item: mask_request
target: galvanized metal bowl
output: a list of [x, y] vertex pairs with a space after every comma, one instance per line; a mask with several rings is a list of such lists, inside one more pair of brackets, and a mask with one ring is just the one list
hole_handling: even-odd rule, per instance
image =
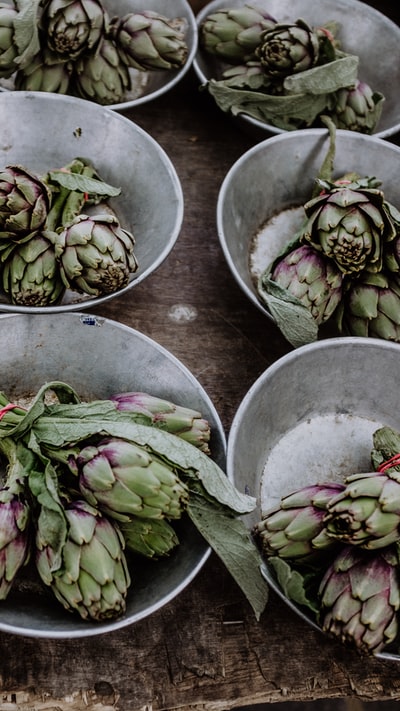
[[[217, 226], [220, 243], [230, 269], [237, 282], [250, 301], [272, 320], [272, 316], [257, 295], [257, 279], [291, 240], [301, 225], [305, 215], [302, 206], [311, 196], [315, 180], [327, 151], [329, 143], [328, 132], [324, 129], [305, 129], [300, 131], [287, 132], [267, 139], [255, 145], [240, 157], [229, 170], [221, 186], [217, 202]], [[400, 209], [400, 204], [397, 186], [400, 167], [400, 147], [377, 137], [339, 130], [336, 135], [336, 151], [334, 165], [335, 178], [349, 171], [358, 172], [362, 177], [369, 176], [378, 178], [387, 199]]]
[[[314, 2], [307, 0], [259, 0], [256, 5], [266, 10], [278, 21], [289, 22], [302, 18], [312, 25], [322, 25], [330, 21], [336, 21], [340, 28], [338, 33], [343, 51], [359, 56], [359, 79], [368, 83], [374, 90], [382, 93], [385, 97], [382, 114], [374, 134], [383, 138], [396, 134], [400, 129], [400, 99], [397, 89], [400, 82], [400, 27], [376, 9], [359, 0], [321, 0]], [[223, 71], [228, 67], [202, 50], [199, 34], [198, 49], [193, 62], [193, 67], [201, 85], [212, 79], [220, 79]], [[231, 118], [244, 130], [260, 140], [272, 135], [286, 132], [270, 124], [253, 118], [243, 113]], [[244, 0], [212, 0], [196, 16], [198, 28], [209, 14], [225, 8], [237, 8], [245, 5]]]
[[[257, 379], [244, 397], [235, 414], [228, 437], [226, 472], [233, 480], [237, 488], [257, 498], [258, 508], [244, 519], [250, 530], [261, 517], [262, 513], [278, 504], [281, 497], [303, 486], [330, 481], [341, 481], [349, 474], [371, 471], [372, 436], [375, 430], [385, 425], [400, 430], [400, 417], [398, 403], [400, 392], [400, 345], [376, 339], [350, 337], [329, 339], [301, 347], [280, 358]], [[301, 617], [309, 623], [315, 625], [306, 612], [285, 598], [267, 565], [262, 569], [265, 579]], [[378, 656], [400, 660], [400, 656], [387, 649]]]
[[63, 312], [96, 306], [138, 285], [161, 265], [173, 247], [179, 235], [182, 223], [184, 203], [180, 180], [170, 159], [158, 143], [146, 132], [132, 121], [116, 112], [88, 101], [67, 96], [37, 92], [1, 92], [0, 97], [0, 121], [2, 128], [0, 143], [0, 166], [19, 164], [40, 175], [52, 169], [61, 167], [79, 156], [89, 159], [105, 182], [121, 189], [121, 194], [110, 202], [124, 228], [132, 232], [136, 239], [135, 252], [140, 268], [131, 276], [128, 285], [113, 294], [92, 297], [67, 290], [60, 304], [43, 307], [30, 307], [13, 305], [0, 292], [0, 311], [39, 313]]
[[[197, 50], [198, 38], [197, 26], [194, 14], [187, 0], [102, 0], [102, 4], [111, 18], [116, 16], [121, 17], [130, 12], [140, 12], [149, 10], [170, 18], [182, 18], [186, 27], [185, 32], [185, 39], [188, 49], [188, 55], [185, 64], [177, 70], [155, 71], [142, 72], [134, 69], [129, 70], [131, 78], [132, 87], [125, 95], [123, 101], [107, 106], [113, 110], [124, 111], [154, 100], [166, 93], [179, 83], [186, 74], [191, 66]], [[0, 91], [14, 90], [14, 80], [11, 76], [9, 79], [0, 79]]]
[[[225, 468], [225, 435], [219, 416], [208, 395], [191, 372], [169, 352], [148, 337], [122, 324], [89, 314], [67, 313], [60, 315], [4, 314], [0, 316], [0, 353], [1, 389], [13, 401], [32, 396], [46, 382], [60, 380], [71, 385], [83, 399], [105, 399], [118, 392], [129, 391], [144, 391], [199, 410], [210, 423], [212, 457], [221, 467]], [[194, 578], [209, 556], [210, 548], [188, 519], [182, 519], [177, 530], [181, 542], [168, 559], [138, 563], [132, 576], [132, 584], [128, 593], [126, 614], [121, 619], [98, 623], [87, 622], [68, 612], [35, 580], [21, 578], [21, 582], [10, 592], [6, 601], [0, 602], [0, 631], [32, 637], [65, 638], [90, 636], [113, 631], [131, 624], [150, 615], [178, 595]]]

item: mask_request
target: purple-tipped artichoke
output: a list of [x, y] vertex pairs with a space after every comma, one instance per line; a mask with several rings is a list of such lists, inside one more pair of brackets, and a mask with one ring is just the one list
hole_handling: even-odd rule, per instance
[[322, 579], [319, 590], [320, 604], [320, 621], [323, 631], [337, 638], [342, 642], [356, 647], [362, 653], [374, 655], [395, 639], [398, 629], [397, 616], [400, 604], [399, 581], [398, 572], [399, 564], [398, 551], [394, 548], [386, 548], [381, 551], [364, 551], [352, 546], [345, 546], [337, 555]]
[[343, 285], [343, 275], [332, 261], [325, 258], [309, 245], [302, 245], [285, 256], [275, 265], [271, 274], [271, 280], [277, 283], [282, 288], [287, 290], [308, 308], [319, 326], [330, 318], [341, 301]]
[[85, 498], [94, 506], [98, 506], [109, 515], [124, 520], [126, 516], [133, 515], [145, 518], [165, 518], [175, 519], [180, 518], [188, 502], [188, 491], [186, 486], [179, 478], [172, 467], [160, 458], [132, 442], [117, 438], [106, 438], [97, 444], [84, 447], [76, 456], [71, 455], [68, 463], [71, 471], [77, 475], [80, 490]]
[[188, 55], [188, 47], [185, 39], [184, 22], [181, 18], [170, 19], [156, 12], [148, 10], [141, 12], [131, 12], [120, 18], [113, 19], [111, 23], [110, 32], [122, 60], [127, 66], [141, 71], [152, 70], [169, 70], [178, 69], [185, 65]]
[[277, 556], [287, 559], [307, 560], [313, 558], [318, 551], [334, 548], [335, 541], [327, 536], [324, 526], [324, 519], [329, 501], [337, 495], [344, 488], [343, 484], [327, 482], [319, 485], [312, 485], [306, 486], [282, 498], [279, 505], [264, 514], [262, 520], [253, 528], [253, 535], [262, 552], [266, 556]]
[[166, 519], [147, 519], [132, 517], [129, 521], [120, 523], [120, 529], [125, 541], [126, 548], [136, 554], [149, 558], [159, 558], [169, 555], [174, 548], [179, 544], [179, 540], [175, 531]]
[[389, 341], [400, 342], [400, 282], [399, 275], [392, 275], [381, 272], [377, 274], [365, 273], [351, 283], [345, 293], [337, 315], [337, 320], [340, 333], [346, 335], [381, 338]]
[[34, 231], [41, 229], [44, 225], [50, 206], [51, 195], [48, 187], [40, 178], [21, 166], [11, 164], [0, 171], [0, 242], [3, 246], [10, 241], [18, 242]]
[[337, 128], [347, 130], [357, 131], [366, 134], [372, 134], [377, 125], [381, 115], [384, 96], [379, 92], [374, 92], [370, 86], [365, 82], [357, 80], [354, 87], [344, 88], [340, 89], [334, 96], [334, 105], [332, 109], [324, 112], [330, 116]]
[[287, 76], [307, 70], [313, 67], [318, 63], [320, 42], [318, 32], [311, 27], [303, 19], [299, 19], [294, 23], [279, 23], [264, 32], [256, 52], [256, 56], [260, 61], [267, 75], [276, 79], [283, 79]]
[[122, 60], [115, 44], [112, 39], [104, 35], [100, 40], [95, 52], [79, 56], [74, 65], [74, 75], [70, 90], [76, 93], [82, 98], [96, 102], [102, 105], [114, 104], [123, 101], [125, 93], [131, 88], [131, 81], [128, 68]]
[[6, 78], [11, 76], [16, 70], [18, 66], [15, 61], [19, 54], [14, 35], [14, 21], [18, 14], [17, 10], [14, 6], [4, 2], [0, 2], [0, 77]]
[[386, 203], [383, 192], [376, 187], [377, 180], [366, 178], [365, 180], [331, 183], [327, 181], [318, 181], [323, 190], [321, 194], [307, 202], [304, 207], [308, 219], [304, 227], [302, 237], [303, 241], [310, 244], [325, 256], [333, 260], [344, 274], [356, 275], [363, 270], [378, 272], [382, 267], [382, 257], [384, 246], [396, 237], [396, 225], [393, 219], [390, 206]]
[[65, 286], [60, 276], [59, 267], [55, 254], [55, 243], [57, 236], [52, 232], [44, 230], [33, 234], [28, 241], [15, 246], [3, 263], [2, 278], [3, 289], [13, 304], [34, 307], [40, 307], [58, 303], [61, 299], [65, 291]]
[[259, 8], [247, 4], [242, 7], [222, 9], [208, 15], [200, 27], [199, 34], [199, 40], [203, 49], [210, 54], [214, 55], [227, 62], [234, 64], [242, 64], [255, 58], [255, 51], [260, 43], [263, 32], [275, 26], [276, 22], [269, 13]]
[[200, 412], [176, 404], [162, 398], [141, 392], [128, 392], [114, 395], [110, 399], [115, 402], [118, 410], [143, 415], [150, 420], [153, 425], [161, 428], [184, 439], [209, 455], [210, 427], [208, 421], [203, 418]]
[[350, 544], [369, 549], [384, 548], [400, 539], [400, 475], [393, 468], [383, 472], [357, 473], [346, 478], [344, 489], [328, 503], [327, 510], [324, 520], [326, 531], [331, 538], [345, 544]]
[[67, 536], [61, 551], [61, 562], [55, 559], [54, 552], [50, 546], [38, 547], [36, 557], [36, 565], [42, 581], [51, 588], [59, 602], [69, 611], [77, 611], [83, 619], [101, 621], [118, 617], [125, 612], [127, 591], [130, 584], [130, 577], [124, 553], [124, 540], [117, 526], [85, 501], [80, 500], [64, 504], [64, 508], [67, 525]]
[[44, 91], [56, 93], [67, 94], [69, 89], [73, 68], [72, 62], [62, 60], [50, 50], [47, 48], [42, 48], [38, 54], [25, 66], [17, 71], [14, 84], [16, 90], [29, 91]]
[[127, 285], [131, 274], [135, 272], [138, 266], [134, 251], [135, 240], [131, 233], [123, 229], [115, 216], [108, 214], [102, 214], [91, 216], [80, 214], [59, 234], [56, 249], [56, 255], [60, 263], [60, 272], [65, 285], [73, 290], [95, 296], [113, 293]]
[[43, 36], [50, 50], [65, 58], [75, 59], [83, 52], [90, 52], [96, 47], [107, 26], [107, 14], [100, 0], [47, 0], [43, 3], [43, 8], [40, 23]]

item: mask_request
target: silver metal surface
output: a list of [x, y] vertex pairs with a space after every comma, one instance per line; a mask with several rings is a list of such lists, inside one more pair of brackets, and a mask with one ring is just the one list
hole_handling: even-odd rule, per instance
[[[376, 9], [359, 0], [319, 0], [315, 2], [308, 0], [258, 0], [257, 6], [265, 9], [278, 21], [293, 21], [302, 18], [312, 25], [322, 25], [335, 20], [339, 25], [338, 35], [343, 51], [359, 56], [359, 79], [370, 84], [374, 91], [378, 91], [385, 95], [385, 100], [381, 118], [374, 134], [385, 138], [400, 131], [400, 98], [397, 88], [400, 84], [400, 27]], [[218, 80], [226, 67], [201, 49], [200, 42], [193, 63], [193, 68], [202, 84], [213, 78]], [[259, 139], [284, 132], [283, 130], [240, 113], [235, 119], [241, 127]], [[210, 13], [228, 7], [241, 7], [245, 4], [244, 0], [213, 0], [196, 15], [198, 27]]]
[[[130, 12], [141, 12], [147, 10], [155, 12], [169, 18], [182, 18], [185, 24], [185, 39], [188, 49], [188, 55], [187, 60], [183, 66], [177, 70], [155, 71], [148, 71], [144, 72], [133, 69], [129, 69], [132, 85], [131, 90], [126, 93], [123, 101], [113, 104], [109, 104], [108, 107], [121, 112], [156, 99], [170, 90], [185, 76], [192, 64], [197, 50], [198, 40], [197, 26], [194, 14], [187, 0], [103, 0], [103, 5], [110, 18], [122, 16]], [[14, 89], [14, 81], [12, 77], [8, 79], [0, 79], [0, 92]], [[5, 1], [11, 4], [10, 0]]]
[[[301, 206], [310, 199], [316, 178], [329, 146], [328, 132], [324, 129], [306, 129], [301, 131], [287, 132], [267, 139], [255, 145], [240, 157], [229, 170], [221, 186], [217, 202], [217, 225], [219, 240], [227, 262], [236, 281], [250, 300], [268, 317], [273, 318], [257, 295], [256, 281], [251, 265], [256, 240], [272, 218], [283, 217], [285, 224], [278, 230], [266, 230], [263, 236], [263, 269], [267, 267], [293, 237], [305, 216], [302, 210], [298, 214], [298, 224], [292, 226], [293, 208]], [[362, 177], [373, 176], [379, 179], [386, 198], [400, 209], [400, 204], [397, 186], [400, 167], [400, 147], [379, 138], [348, 131], [337, 131], [334, 167], [334, 178], [350, 171], [358, 172]]]
[[0, 166], [19, 164], [36, 173], [43, 174], [49, 170], [61, 167], [77, 156], [89, 159], [105, 181], [121, 189], [121, 195], [110, 201], [123, 227], [133, 232], [136, 240], [135, 252], [140, 267], [131, 277], [128, 285], [114, 294], [98, 297], [90, 297], [68, 290], [59, 306], [31, 307], [11, 305], [0, 293], [0, 311], [39, 313], [59, 312], [90, 308], [121, 294], [139, 283], [158, 268], [172, 249], [180, 233], [184, 208], [181, 184], [173, 164], [165, 152], [152, 137], [132, 121], [115, 111], [81, 99], [43, 92], [0, 92], [0, 123], [2, 127], [0, 139]]
[[[400, 375], [400, 345], [377, 339], [349, 337], [328, 339], [298, 348], [276, 361], [256, 380], [241, 402], [234, 417], [228, 438], [226, 471], [238, 488], [257, 498], [257, 510], [243, 519], [250, 529], [260, 518], [262, 513], [279, 503], [281, 497], [305, 485], [326, 481], [342, 481], [346, 475], [371, 470], [372, 435], [380, 426], [388, 425], [400, 431], [400, 414], [398, 406]], [[269, 584], [285, 599], [267, 566], [263, 572]], [[303, 618], [315, 626], [306, 611], [288, 602]], [[388, 649], [381, 655], [399, 660], [399, 656]]]
[[[209, 397], [196, 379], [180, 361], [150, 338], [122, 324], [89, 314], [65, 313], [44, 315], [4, 314], [0, 316], [0, 363], [1, 379], [0, 388], [12, 400], [32, 396], [46, 382], [60, 380], [73, 386], [83, 399], [106, 398], [117, 392], [135, 390], [148, 392], [199, 410], [210, 422], [212, 432], [211, 445], [213, 459], [225, 469], [225, 435], [219, 416]], [[65, 611], [53, 597], [32, 579], [24, 580], [9, 595], [8, 600], [0, 602], [0, 631], [33, 637], [63, 638], [80, 637], [106, 633], [131, 624], [151, 614], [179, 594], [196, 575], [209, 556], [210, 548], [187, 518], [176, 523], [180, 544], [168, 558], [162, 561], [145, 561], [132, 571], [132, 584], [128, 594], [126, 615], [121, 619], [97, 624], [83, 621], [79, 617]]]

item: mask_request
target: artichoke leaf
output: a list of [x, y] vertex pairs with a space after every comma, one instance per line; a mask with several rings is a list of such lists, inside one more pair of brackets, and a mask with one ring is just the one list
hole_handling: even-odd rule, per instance
[[291, 94], [301, 94], [324, 95], [336, 92], [341, 88], [353, 86], [357, 80], [358, 72], [359, 58], [355, 55], [348, 55], [328, 63], [291, 75], [284, 80], [284, 89]]
[[30, 64], [35, 56], [40, 50], [40, 43], [37, 16], [38, 16], [38, 10], [41, 0], [15, 0], [15, 5], [18, 12], [14, 21], [14, 40], [19, 53], [18, 57], [13, 61], [22, 69]]
[[57, 170], [48, 172], [48, 179], [52, 182], [57, 184], [71, 191], [77, 191], [82, 193], [86, 193], [90, 195], [94, 195], [111, 198], [120, 195], [122, 189], [110, 185], [99, 179], [72, 172], [68, 172], [61, 170]]
[[296, 604], [309, 609], [316, 614], [318, 613], [318, 604], [307, 595], [306, 589], [305, 578], [300, 571], [292, 568], [288, 562], [276, 556], [273, 556], [268, 559], [268, 564], [274, 571], [277, 581], [286, 597]]
[[[389, 460], [396, 455], [400, 455], [400, 432], [388, 426], [383, 426], [375, 431], [373, 435], [373, 448], [371, 452], [371, 458], [373, 466], [377, 470], [381, 465]], [[398, 465], [394, 464], [390, 468], [390, 477], [400, 481], [400, 475], [396, 476], [395, 472], [400, 473], [400, 461]]]
[[189, 500], [188, 509], [189, 517], [201, 534], [221, 560], [248, 600], [258, 621], [268, 601], [268, 587], [265, 583], [260, 573], [261, 557], [243, 521], [239, 518], [235, 517], [225, 508], [205, 501], [201, 495], [192, 494]]
[[303, 345], [316, 341], [318, 338], [318, 326], [309, 309], [298, 299], [285, 289], [272, 280], [264, 273], [260, 279], [258, 285], [258, 292], [261, 299], [265, 304], [275, 320], [278, 327], [288, 342], [296, 348]]

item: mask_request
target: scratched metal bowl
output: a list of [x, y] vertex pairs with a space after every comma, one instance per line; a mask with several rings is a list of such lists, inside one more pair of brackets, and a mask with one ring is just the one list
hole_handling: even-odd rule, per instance
[[[158, 268], [170, 253], [179, 235], [183, 218], [184, 201], [180, 180], [170, 159], [161, 146], [144, 130], [126, 117], [110, 109], [82, 99], [49, 93], [33, 92], [0, 92], [0, 167], [12, 164], [19, 164], [40, 175], [51, 169], [61, 167], [77, 156], [89, 159], [105, 182], [121, 189], [120, 195], [109, 202], [124, 228], [132, 232], [136, 241], [134, 250], [139, 264], [138, 270], [131, 275], [128, 285], [111, 294], [94, 297], [67, 290], [60, 304], [41, 307], [30, 307], [11, 304], [0, 290], [0, 311], [38, 313], [61, 312], [91, 308], [122, 294], [138, 285]], [[101, 211], [101, 206], [97, 206], [96, 211]]]
[[[221, 185], [217, 202], [217, 226], [219, 239], [227, 264], [240, 287], [253, 304], [272, 320], [272, 315], [257, 294], [257, 282], [260, 276], [291, 240], [300, 227], [305, 216], [302, 205], [310, 199], [316, 178], [329, 145], [328, 132], [324, 129], [305, 129], [300, 131], [288, 132], [266, 139], [249, 149], [230, 168]], [[377, 137], [339, 130], [336, 135], [336, 148], [334, 164], [334, 178], [354, 170], [363, 177], [374, 176], [379, 179], [386, 198], [399, 208], [398, 177], [400, 169], [400, 147]]]
[[[143, 334], [117, 322], [96, 316], [72, 312], [59, 315], [4, 314], [0, 316], [0, 355], [1, 389], [13, 401], [32, 397], [45, 382], [60, 380], [71, 385], [83, 399], [105, 399], [116, 393], [126, 391], [144, 391], [200, 411], [211, 425], [210, 454], [221, 468], [225, 468], [225, 434], [218, 414], [211, 400], [194, 375], [171, 353]], [[132, 574], [132, 583], [128, 593], [126, 614], [119, 619], [99, 623], [83, 621], [77, 614], [66, 611], [34, 575], [21, 574], [6, 600], [0, 602], [0, 631], [32, 637], [65, 638], [92, 636], [114, 631], [132, 624], [150, 615], [179, 595], [197, 574], [209, 556], [210, 549], [188, 518], [183, 518], [175, 525], [181, 542], [167, 559], [156, 561], [138, 561]]]
[[[256, 6], [264, 9], [278, 21], [289, 22], [302, 18], [312, 25], [322, 25], [329, 21], [336, 21], [339, 25], [338, 37], [343, 50], [360, 58], [358, 78], [368, 83], [374, 90], [382, 93], [385, 97], [382, 114], [374, 134], [386, 138], [400, 132], [400, 96], [397, 88], [400, 83], [400, 27], [386, 16], [360, 0], [319, 0], [315, 2], [308, 0], [258, 0]], [[201, 84], [205, 84], [211, 79], [221, 79], [223, 72], [228, 66], [204, 51], [201, 46], [201, 37], [199, 33], [198, 49], [193, 62], [193, 68]], [[271, 124], [242, 113], [230, 118], [237, 123], [239, 127], [259, 140], [285, 131]], [[247, 3], [243, 0], [212, 0], [196, 16], [198, 27], [212, 13], [227, 7], [232, 8], [243, 7]]]
[[[238, 489], [257, 498], [257, 509], [243, 519], [250, 530], [261, 517], [262, 513], [278, 504], [281, 497], [301, 487], [325, 481], [341, 481], [350, 474], [371, 471], [372, 434], [380, 427], [389, 426], [400, 431], [400, 414], [398, 405], [400, 394], [400, 345], [377, 339], [351, 337], [328, 339], [301, 347], [280, 358], [263, 372], [248, 390], [235, 413], [228, 437], [226, 470]], [[287, 599], [281, 590], [267, 564], [262, 571], [268, 584], [308, 623], [319, 629], [307, 612]], [[400, 660], [399, 655], [388, 647], [378, 656]]]
[[[149, 10], [160, 14], [168, 18], [182, 18], [186, 44], [188, 49], [188, 54], [185, 64], [180, 68], [175, 70], [155, 71], [139, 71], [135, 69], [130, 69], [131, 87], [120, 102], [107, 105], [111, 109], [122, 112], [155, 100], [169, 91], [181, 81], [191, 66], [197, 50], [198, 36], [197, 26], [194, 14], [187, 0], [101, 0], [110, 18], [119, 17], [131, 12], [141, 12]], [[7, 79], [0, 79], [0, 91], [14, 90], [14, 79], [11, 77]], [[11, 4], [10, 0], [5, 1]]]

